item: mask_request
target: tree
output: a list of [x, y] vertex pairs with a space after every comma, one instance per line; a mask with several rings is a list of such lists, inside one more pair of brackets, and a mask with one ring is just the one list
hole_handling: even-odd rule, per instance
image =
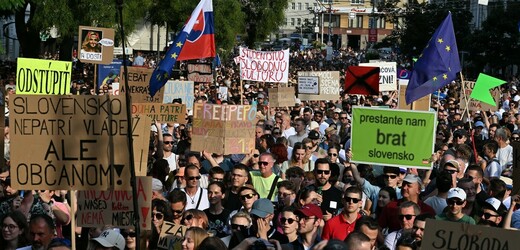
[[246, 21], [246, 30], [247, 36], [245, 42], [249, 47], [254, 47], [254, 42], [262, 41], [270, 34], [278, 29], [284, 21], [285, 16], [284, 12], [288, 5], [288, 0], [241, 0], [242, 4], [242, 9], [248, 19]]

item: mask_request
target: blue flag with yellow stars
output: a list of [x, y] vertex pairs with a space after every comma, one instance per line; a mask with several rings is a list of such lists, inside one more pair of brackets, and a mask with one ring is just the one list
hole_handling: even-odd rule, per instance
[[415, 64], [408, 84], [405, 96], [406, 102], [408, 104], [440, 89], [448, 84], [457, 78], [457, 73], [461, 71], [461, 67], [458, 52], [451, 14], [450, 12], [435, 32]]

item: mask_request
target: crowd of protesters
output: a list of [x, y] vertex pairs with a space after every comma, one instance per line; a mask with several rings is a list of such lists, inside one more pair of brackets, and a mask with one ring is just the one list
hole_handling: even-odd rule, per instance
[[[183, 249], [420, 249], [427, 219], [431, 219], [510, 229], [520, 229], [519, 195], [512, 193], [513, 143], [520, 140], [520, 119], [518, 82], [514, 77], [502, 87], [501, 101], [495, 109], [466, 112], [460, 106], [461, 82], [454, 82], [441, 90], [444, 98], [432, 97], [431, 110], [437, 113], [438, 123], [436, 128], [435, 149], [432, 155], [432, 169], [426, 170], [350, 163], [351, 111], [353, 106], [386, 106], [397, 109], [398, 103], [396, 91], [374, 96], [356, 96], [341, 92], [338, 100], [308, 101], [296, 100], [292, 107], [270, 107], [267, 89], [286, 84], [240, 81], [238, 68], [230, 63], [224, 63], [216, 69], [216, 83], [195, 83], [195, 102], [207, 102], [219, 104], [253, 104], [258, 108], [255, 132], [256, 148], [244, 155], [223, 155], [191, 151], [193, 126], [189, 115], [186, 124], [156, 123], [151, 127], [148, 175], [153, 177], [152, 230], [137, 235], [133, 229], [119, 229], [110, 224], [95, 228], [71, 228], [71, 193], [60, 190], [16, 190], [12, 188], [9, 172], [9, 96], [16, 91], [14, 64], [3, 63], [1, 84], [6, 88], [5, 165], [0, 171], [2, 190], [0, 202], [1, 249], [70, 249], [71, 234], [75, 231], [76, 249], [157, 249], [161, 230], [165, 220], [188, 227], [182, 242]], [[365, 61], [363, 52], [342, 50], [330, 60], [321, 50], [291, 52], [288, 87], [297, 85], [297, 71], [340, 71], [343, 76], [347, 66]], [[95, 94], [92, 67], [76, 63], [71, 94]], [[138, 65], [155, 64], [151, 58], [139, 53], [133, 60]], [[219, 99], [218, 86], [228, 86], [227, 99]], [[136, 246], [136, 237], [141, 237], [141, 246]], [[400, 61], [401, 66], [410, 62]]]

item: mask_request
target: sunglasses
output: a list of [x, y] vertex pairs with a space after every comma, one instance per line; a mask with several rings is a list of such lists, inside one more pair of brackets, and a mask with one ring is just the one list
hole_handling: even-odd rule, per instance
[[386, 179], [396, 179], [397, 177], [397, 175], [391, 175], [385, 174], [382, 176]]
[[177, 179], [184, 178], [184, 176], [176, 176], [173, 178]]
[[201, 179], [201, 176], [191, 176], [186, 178], [189, 180], [196, 180], [194, 179], [199, 180]]
[[462, 139], [463, 137], [463, 135], [457, 135], [453, 136], [456, 137], [458, 139]]
[[520, 140], [520, 137], [512, 137], [510, 138], [514, 141]]
[[159, 212], [155, 213], [152, 213], [152, 218], [154, 217], [158, 220], [162, 220], [164, 218], [164, 214]]
[[350, 202], [354, 203], [357, 203], [361, 201], [362, 200], [358, 198], [344, 197], [344, 200], [348, 203], [352, 203]]
[[338, 154], [334, 153], [328, 153], [328, 156], [333, 157], [331, 156], [336, 157], [337, 157]]
[[257, 163], [261, 166], [265, 165], [266, 167], [269, 163], [270, 162], [260, 161]]
[[399, 220], [404, 220], [402, 219], [410, 220], [416, 216], [414, 215], [408, 214], [406, 215], [400, 215], [398, 216]]
[[464, 204], [465, 201], [464, 200], [454, 199], [447, 199], [447, 203], [448, 205], [452, 205], [456, 204], [460, 206]]
[[282, 224], [286, 224], [284, 223], [288, 222], [288, 224], [292, 224], [297, 221], [298, 220], [296, 220], [292, 218], [285, 218], [284, 217], [280, 218], [281, 225]]
[[497, 217], [500, 215], [495, 215], [488, 213], [483, 213], [484, 218], [487, 219], [491, 218], [492, 217]]
[[164, 141], [163, 144], [168, 145], [172, 145], [175, 143], [172, 141]]
[[253, 155], [254, 158], [258, 158], [259, 156], [259, 154], [253, 154]]
[[281, 132], [275, 132], [272, 134], [277, 135], [281, 135]]
[[248, 227], [245, 225], [231, 224], [231, 228], [235, 230], [243, 231], [247, 230]]
[[340, 117], [340, 119], [347, 119], [347, 117]]
[[4, 186], [11, 186], [11, 181], [10, 177], [7, 177], [5, 180], [1, 181], [1, 184]]
[[444, 170], [450, 174], [458, 173], [458, 171], [456, 170]]
[[184, 221], [188, 221], [192, 220], [194, 216], [191, 214], [190, 214], [186, 215], [186, 216], [182, 218], [182, 224], [184, 224]]
[[245, 200], [251, 199], [256, 195], [251, 193], [246, 195], [241, 195], [240, 198], [242, 201], [247, 201]]
[[330, 174], [330, 170], [316, 170], [317, 175], [318, 174], [322, 174], [326, 175]]
[[125, 231], [121, 232], [121, 234], [123, 237], [124, 238], [129, 237], [127, 236], [134, 238], [137, 236], [136, 232], [123, 232]]
[[170, 210], [175, 214], [181, 214], [185, 211], [183, 209], [179, 210], [172, 210], [174, 209]]

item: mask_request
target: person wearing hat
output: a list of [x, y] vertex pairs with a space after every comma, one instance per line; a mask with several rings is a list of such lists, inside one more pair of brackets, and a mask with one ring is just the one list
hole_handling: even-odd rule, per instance
[[162, 182], [158, 179], [154, 178], [152, 178], [152, 199], [157, 199], [166, 200], [166, 199], [163, 194], [164, 190], [163, 191], [163, 186]]
[[255, 237], [266, 240], [271, 240], [273, 239], [278, 241], [282, 244], [288, 243], [288, 238], [284, 235], [277, 231], [275, 227], [272, 226], [272, 221], [274, 217], [274, 205], [269, 199], [261, 198], [254, 202], [250, 213], [252, 220], [252, 225], [249, 230], [249, 237]]
[[504, 215], [507, 210], [500, 200], [496, 199], [498, 198], [490, 197], [492, 198], [487, 199], [483, 205], [482, 208], [482, 214], [479, 222], [478, 225], [480, 225], [492, 227], [502, 227], [501, 223]]
[[386, 207], [384, 207], [378, 219], [379, 224], [381, 228], [389, 228], [390, 232], [400, 229], [400, 223], [398, 217], [399, 212], [398, 208], [401, 203], [405, 201], [410, 201], [414, 202], [419, 205], [421, 213], [425, 213], [430, 214], [435, 216], [435, 212], [434, 209], [419, 199], [419, 195], [423, 187], [422, 179], [418, 176], [413, 174], [407, 174], [403, 180], [403, 184], [401, 189], [402, 199], [388, 203]]
[[298, 223], [298, 236], [297, 240], [291, 242], [286, 244], [282, 245], [282, 249], [292, 249], [296, 250], [305, 249], [312, 249], [319, 241], [319, 228], [321, 221], [323, 217], [320, 207], [314, 204], [308, 204], [303, 206], [299, 209], [294, 212], [298, 217], [295, 223]]
[[437, 220], [449, 221], [474, 225], [476, 224], [475, 220], [471, 217], [463, 213], [463, 209], [466, 205], [466, 192], [462, 189], [458, 187], [449, 189], [446, 201], [448, 205], [448, 209], [446, 209], [444, 213], [436, 216]]
[[126, 242], [122, 235], [117, 231], [113, 229], [103, 231], [98, 237], [92, 239], [96, 244], [95, 250], [96, 249], [105, 249], [120, 250], [124, 250], [125, 248]]
[[229, 218], [231, 218], [237, 213], [241, 211], [248, 213], [250, 213], [250, 212], [255, 201], [259, 199], [260, 198], [258, 193], [252, 184], [245, 184], [239, 189], [238, 194], [238, 196], [240, 201], [242, 205], [239, 209], [235, 210], [230, 213]]

